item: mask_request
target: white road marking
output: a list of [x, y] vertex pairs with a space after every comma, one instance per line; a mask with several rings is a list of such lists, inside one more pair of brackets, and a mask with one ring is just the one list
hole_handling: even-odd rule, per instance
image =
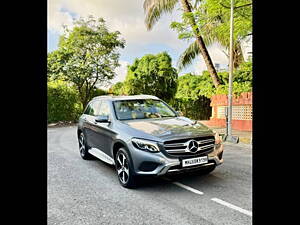
[[[217, 198], [212, 198], [211, 200], [228, 207], [232, 209], [236, 210], [242, 213], [252, 217], [252, 212], [241, 208], [230, 203], [229, 203]], [[205, 194], [204, 193], [200, 191], [185, 185], [178, 182], [171, 182], [174, 184], [180, 187], [197, 194], [201, 195]], [[171, 181], [170, 179], [166, 178], [164, 178], [164, 180]]]
[[252, 217], [252, 212], [241, 208], [229, 203], [217, 198], [212, 198], [211, 200], [223, 205], [235, 210], [236, 210], [242, 213]]
[[197, 194], [201, 195], [205, 194], [204, 193], [200, 191], [185, 185], [178, 182], [171, 182], [174, 184], [185, 189]]

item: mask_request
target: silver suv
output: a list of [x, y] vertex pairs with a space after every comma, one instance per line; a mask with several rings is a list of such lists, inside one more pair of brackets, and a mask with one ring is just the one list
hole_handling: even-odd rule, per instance
[[150, 175], [160, 176], [165, 174], [185, 172], [195, 170], [201, 170], [205, 173], [209, 173], [222, 163], [223, 147], [220, 136], [201, 123], [189, 119], [185, 117], [181, 116], [163, 101], [154, 96], [144, 95], [135, 95], [133, 96], [101, 96], [93, 98], [89, 103], [79, 119], [77, 135], [78, 137], [80, 154], [83, 159], [88, 159], [96, 157], [105, 162], [115, 166], [120, 183], [124, 187], [131, 188], [136, 186], [136, 181], [139, 176]]

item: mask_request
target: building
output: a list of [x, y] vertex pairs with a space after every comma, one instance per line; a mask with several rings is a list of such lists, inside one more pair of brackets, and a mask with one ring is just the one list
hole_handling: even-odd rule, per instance
[[251, 60], [252, 56], [252, 35], [248, 35], [247, 37], [242, 40], [241, 39], [241, 43], [242, 53], [245, 61], [247, 61]]

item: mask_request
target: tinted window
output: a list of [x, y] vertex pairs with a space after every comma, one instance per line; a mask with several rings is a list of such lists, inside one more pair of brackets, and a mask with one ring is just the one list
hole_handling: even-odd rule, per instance
[[150, 118], [175, 117], [176, 115], [174, 111], [167, 105], [163, 102], [158, 100], [147, 99], [143, 99], [141, 100], [126, 100], [116, 101], [114, 102], [114, 106], [117, 118], [120, 120], [145, 119]]

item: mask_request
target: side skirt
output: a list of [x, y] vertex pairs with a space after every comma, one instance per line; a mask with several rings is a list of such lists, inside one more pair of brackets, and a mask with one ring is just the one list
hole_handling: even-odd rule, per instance
[[113, 159], [105, 153], [100, 150], [96, 148], [92, 148], [87, 151], [92, 155], [105, 162], [111, 165], [114, 165], [115, 163]]

